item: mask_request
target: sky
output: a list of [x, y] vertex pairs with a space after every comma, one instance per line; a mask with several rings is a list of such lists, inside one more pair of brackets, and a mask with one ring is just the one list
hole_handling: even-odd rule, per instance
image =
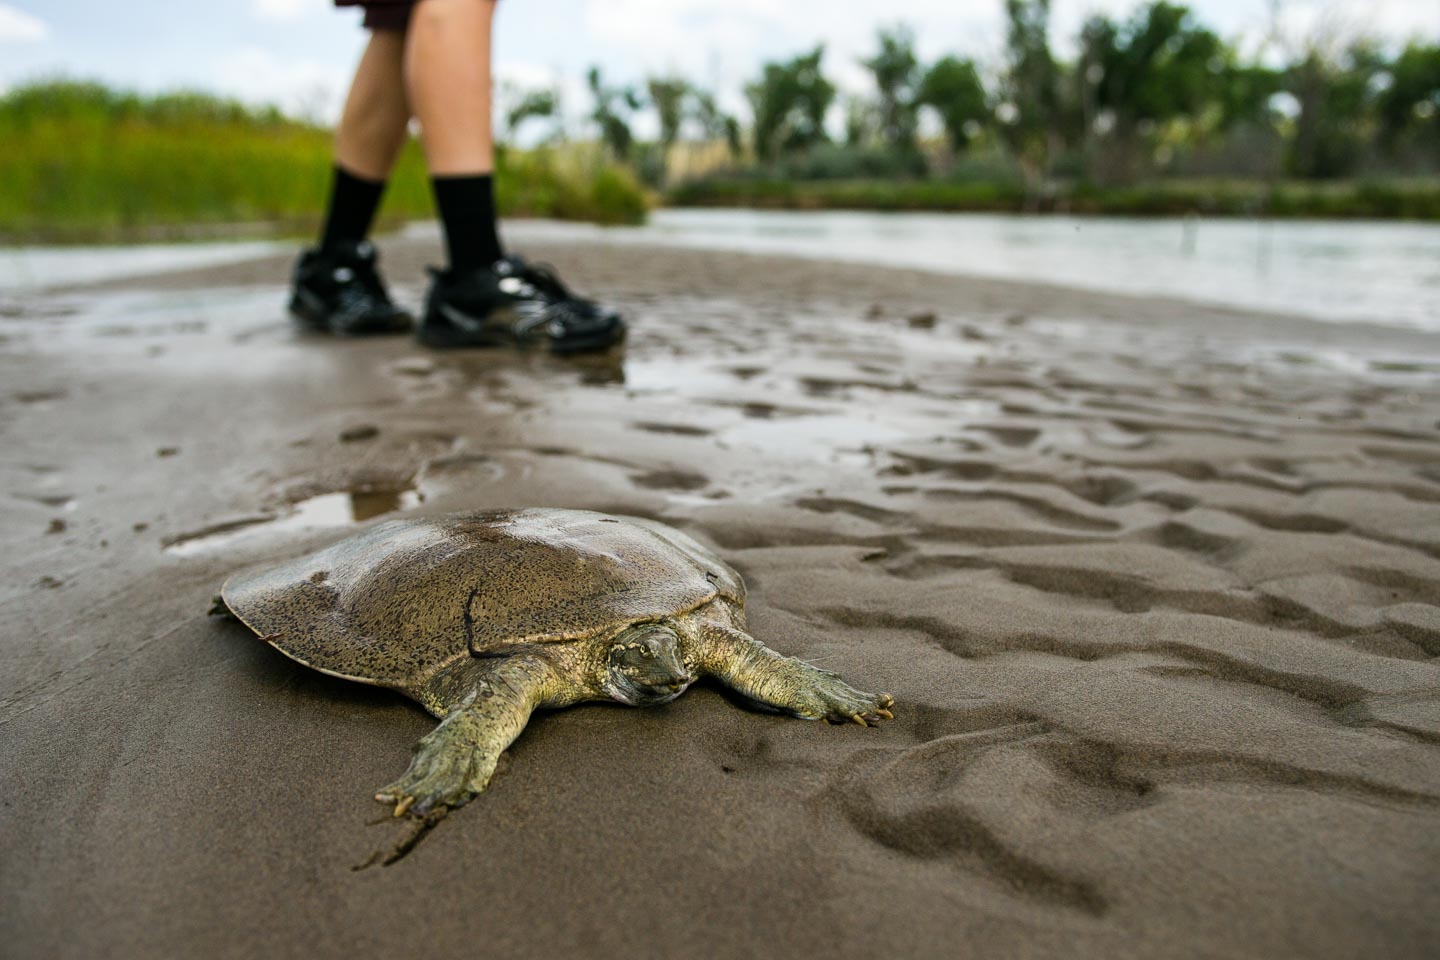
[[[559, 86], [569, 114], [578, 114], [586, 102], [582, 77], [592, 63], [616, 81], [636, 82], [653, 73], [679, 74], [717, 89], [729, 110], [742, 108], [741, 88], [765, 60], [788, 56], [824, 41], [826, 72], [844, 92], [868, 92], [867, 74], [857, 61], [871, 50], [877, 28], [903, 22], [914, 27], [922, 61], [953, 53], [998, 63], [1005, 39], [1001, 0], [652, 0], [502, 0], [495, 33], [495, 71], [501, 86]], [[334, 119], [365, 38], [355, 9], [335, 10], [329, 0], [124, 0], [0, 0], [0, 91], [37, 76], [65, 75], [148, 91], [183, 88], [215, 91], [253, 102], [277, 103], [290, 112], [325, 120]], [[1280, 33], [1290, 43], [1317, 31], [1345, 34], [1362, 30], [1394, 44], [1413, 36], [1440, 43], [1440, 0], [1189, 0], [1203, 23], [1253, 49], [1269, 32], [1272, 4], [1279, 6]], [[1052, 0], [1052, 42], [1063, 55], [1084, 18], [1095, 11], [1123, 17], [1138, 0]]]

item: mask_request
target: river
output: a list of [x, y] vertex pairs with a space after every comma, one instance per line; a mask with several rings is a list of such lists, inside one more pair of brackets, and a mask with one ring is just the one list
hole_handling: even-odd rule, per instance
[[[660, 245], [802, 256], [1180, 299], [1343, 322], [1365, 322], [1440, 331], [1440, 225], [1365, 221], [1265, 221], [1201, 218], [1133, 218], [853, 212], [791, 212], [677, 209], [656, 211], [645, 226], [608, 228], [548, 221], [512, 221], [503, 227], [506, 240], [522, 249], [528, 240], [549, 239]], [[244, 242], [74, 248], [0, 247], [0, 294], [263, 256], [292, 247], [281, 242]], [[416, 224], [408, 232], [435, 233], [434, 224]]]

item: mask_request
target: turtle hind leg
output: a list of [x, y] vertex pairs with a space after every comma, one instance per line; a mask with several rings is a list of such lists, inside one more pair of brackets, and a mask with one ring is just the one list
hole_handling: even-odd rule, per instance
[[742, 631], [726, 625], [712, 622], [702, 626], [702, 668], [745, 697], [804, 719], [824, 719], [833, 722], [852, 722], [866, 727], [892, 717], [893, 697], [885, 693], [867, 693], [849, 685], [836, 674], [800, 660], [776, 652]]
[[230, 608], [221, 595], [217, 594], [212, 597], [211, 604], [207, 612], [207, 616], [230, 620], [239, 622], [239, 619]]

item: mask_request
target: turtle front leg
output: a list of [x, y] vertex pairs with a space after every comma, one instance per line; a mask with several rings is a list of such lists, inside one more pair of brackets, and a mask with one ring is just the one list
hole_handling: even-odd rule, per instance
[[867, 726], [892, 717], [893, 697], [885, 693], [867, 693], [850, 686], [834, 673], [776, 652], [741, 630], [712, 621], [701, 627], [700, 667], [746, 697], [805, 719], [824, 719], [834, 722], [852, 722]]
[[426, 705], [432, 712], [446, 714], [438, 727], [417, 743], [407, 773], [375, 794], [377, 801], [393, 805], [396, 818], [408, 812], [421, 816], [441, 807], [461, 807], [487, 787], [501, 755], [522, 732], [533, 710], [552, 699], [561, 680], [552, 665], [541, 656], [519, 655], [508, 659], [491, 661], [471, 660], [458, 665], [433, 682]]

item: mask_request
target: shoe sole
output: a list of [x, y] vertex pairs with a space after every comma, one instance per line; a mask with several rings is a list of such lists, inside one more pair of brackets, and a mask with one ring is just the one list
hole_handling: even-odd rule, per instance
[[522, 340], [503, 330], [474, 332], [466, 331], [451, 332], [452, 328], [422, 322], [416, 333], [417, 341], [425, 346], [437, 349], [489, 348], [546, 349], [553, 354], [567, 354], [603, 351], [624, 341], [626, 331], [624, 326], [585, 337], [575, 337], [557, 341], [542, 339]]
[[311, 308], [299, 296], [293, 296], [287, 311], [300, 327], [309, 332], [324, 334], [340, 337], [358, 337], [403, 334], [414, 329], [413, 317], [403, 313], [391, 320], [372, 326], [363, 326], [359, 328], [336, 328], [331, 325], [324, 313]]
[[288, 306], [288, 311], [293, 320], [300, 326], [312, 332], [329, 332], [328, 327], [321, 316], [316, 313], [307, 305], [298, 292], [292, 296]]

